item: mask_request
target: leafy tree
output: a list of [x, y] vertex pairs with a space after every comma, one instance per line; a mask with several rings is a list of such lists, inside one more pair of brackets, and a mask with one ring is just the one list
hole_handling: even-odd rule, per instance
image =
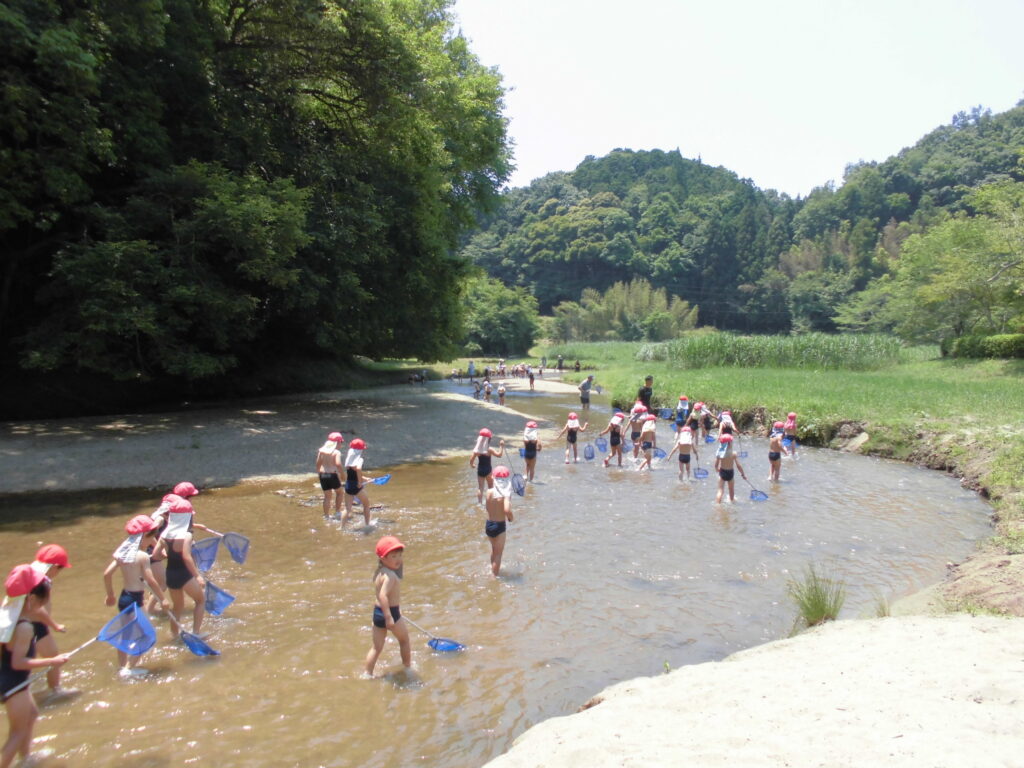
[[463, 349], [474, 349], [476, 354], [486, 353], [507, 356], [525, 354], [533, 344], [539, 328], [539, 317], [536, 299], [523, 289], [509, 289], [498, 281], [487, 277], [474, 277], [467, 282], [464, 299], [466, 307], [466, 339]]

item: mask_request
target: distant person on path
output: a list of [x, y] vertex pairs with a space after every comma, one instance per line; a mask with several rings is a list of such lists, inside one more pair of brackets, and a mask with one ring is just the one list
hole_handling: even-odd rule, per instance
[[538, 452], [542, 449], [542, 445], [539, 439], [538, 426], [536, 421], [528, 421], [525, 426], [523, 438], [524, 444], [524, 457], [527, 475], [526, 479], [530, 482], [534, 482], [535, 468]]
[[476, 468], [478, 483], [477, 501], [482, 503], [485, 485], [488, 489], [493, 486], [491, 457], [501, 457], [504, 452], [504, 440], [500, 440], [500, 447], [497, 451], [489, 445], [493, 435], [489, 428], [484, 428], [479, 431], [477, 440], [468, 465]]
[[594, 375], [589, 375], [578, 387], [580, 394], [581, 410], [589, 410], [590, 406], [590, 395], [594, 380]]
[[570, 449], [571, 450], [574, 463], [578, 463], [578, 450], [577, 443], [578, 433], [585, 431], [589, 425], [588, 421], [581, 426], [578, 418], [578, 414], [574, 412], [570, 412], [566, 424], [558, 434], [556, 439], [565, 434], [566, 440], [565, 463], [569, 464]]
[[532, 367], [528, 369], [529, 386], [531, 391], [534, 391], [535, 387], [535, 375]]
[[499, 405], [504, 406], [505, 404], [506, 387], [502, 380], [498, 385], [497, 390]]
[[560, 373], [564, 368], [564, 360], [562, 355], [558, 355], [557, 362], [557, 369]]
[[581, 364], [579, 360], [577, 359], [574, 364], [574, 371], [578, 373], [581, 369]]
[[378, 542], [375, 549], [378, 560], [378, 566], [373, 578], [375, 601], [372, 619], [372, 645], [365, 660], [365, 674], [372, 678], [374, 670], [387, 638], [389, 629], [399, 642], [402, 663], [406, 670], [411, 669], [411, 644], [407, 625], [400, 613], [400, 581], [403, 576], [404, 552], [404, 544], [394, 536], [384, 536]]
[[781, 457], [784, 452], [787, 456], [790, 453], [783, 443], [784, 425], [781, 421], [774, 422], [770, 437], [768, 457], [770, 465], [769, 481], [774, 482], [779, 482], [781, 469]]
[[511, 507], [512, 484], [509, 469], [504, 466], [499, 466], [494, 469], [494, 487], [489, 489], [486, 493], [486, 505], [487, 520], [485, 524], [485, 534], [490, 539], [491, 549], [490, 566], [493, 577], [499, 575], [506, 538], [507, 523], [513, 521], [513, 515]]
[[735, 470], [739, 471], [742, 477], [746, 480], [745, 472], [732, 446], [733, 436], [727, 433], [720, 436], [719, 447], [716, 453], [715, 468], [719, 476], [716, 503], [721, 503], [726, 485], [728, 486], [729, 502], [735, 502], [734, 485], [734, 478]]
[[476, 369], [474, 361], [470, 360], [468, 364], [468, 370], [467, 368], [468, 376], [471, 383], [476, 375]]
[[317, 453], [316, 466], [321, 488], [324, 494], [323, 505], [323, 514], [326, 519], [331, 515], [332, 499], [335, 516], [340, 518], [341, 514], [342, 499], [340, 491], [342, 485], [340, 475], [343, 468], [340, 447], [344, 441], [340, 432], [331, 432]]
[[547, 367], [547, 359], [545, 354], [541, 359], [540, 366], [542, 368]]
[[621, 433], [622, 425], [625, 420], [625, 415], [620, 409], [616, 409], [606, 428], [598, 435], [599, 437], [607, 433], [609, 434], [609, 454], [604, 460], [604, 466], [608, 468], [611, 458], [617, 458], [617, 466], [622, 467], [622, 442]]
[[651, 411], [651, 401], [653, 394], [652, 384], [654, 379], [652, 375], [645, 376], [645, 385], [638, 389], [637, 400], [643, 404], [648, 411]]

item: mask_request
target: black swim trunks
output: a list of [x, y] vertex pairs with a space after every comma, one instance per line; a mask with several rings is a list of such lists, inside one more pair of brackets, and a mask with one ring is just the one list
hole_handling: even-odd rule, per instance
[[340, 489], [341, 485], [340, 476], [336, 473], [319, 473], [319, 477], [321, 488], [323, 491]]
[[781, 456], [781, 452], [769, 451], [768, 455], [769, 461], [776, 461], [780, 460]]
[[632, 431], [631, 434], [631, 441], [636, 442], [639, 438], [641, 434], [641, 431]]
[[485, 532], [488, 537], [495, 538], [505, 533], [507, 525], [505, 521], [494, 521], [488, 520], [485, 525]]
[[[382, 609], [378, 606], [374, 607], [372, 624], [379, 628], [386, 628], [385, 618]], [[399, 606], [390, 606], [390, 612], [394, 621], [397, 622], [401, 617]]]
[[139, 607], [142, 608], [145, 593], [142, 591], [135, 592], [124, 590], [122, 590], [118, 600], [117, 606], [119, 611], [125, 610], [129, 605], [133, 603]]
[[731, 481], [734, 479], [735, 471], [734, 469], [720, 469], [719, 474], [720, 478], [724, 481]]
[[573, 444], [577, 442], [577, 431], [574, 429], [570, 429], [567, 433], [567, 439], [568, 443]]
[[610, 445], [614, 447], [620, 445], [621, 441], [620, 435], [616, 432], [612, 432], [610, 435]]
[[679, 453], [679, 462], [683, 464], [688, 464], [691, 460], [691, 455], [684, 453]]
[[537, 441], [525, 441], [524, 458], [528, 459], [532, 459], [536, 458], [537, 454]]

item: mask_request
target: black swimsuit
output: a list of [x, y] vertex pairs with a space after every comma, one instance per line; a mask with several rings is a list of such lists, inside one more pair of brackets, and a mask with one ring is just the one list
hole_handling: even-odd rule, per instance
[[537, 454], [537, 441], [525, 441], [524, 458], [528, 459], [532, 459], [536, 458]]
[[[13, 656], [6, 642], [0, 652], [0, 694], [3, 702], [8, 701], [7, 692], [25, 682], [28, 678], [31, 670], [17, 670], [12, 667]], [[35, 658], [35, 650], [36, 638], [33, 634], [26, 657]], [[17, 623], [31, 623], [24, 619], [18, 619]]]
[[184, 560], [183, 551], [175, 551], [174, 546], [176, 541], [184, 541], [182, 540], [167, 540], [166, 547], [167, 554], [166, 581], [168, 588], [175, 589], [182, 589], [193, 577]]
[[477, 473], [478, 477], [486, 477], [490, 475], [492, 471], [491, 457], [490, 454], [478, 454], [477, 469]]
[[348, 496], [356, 496], [361, 492], [362, 488], [358, 483], [358, 477], [356, 469], [353, 467], [346, 467], [346, 478], [345, 491]]

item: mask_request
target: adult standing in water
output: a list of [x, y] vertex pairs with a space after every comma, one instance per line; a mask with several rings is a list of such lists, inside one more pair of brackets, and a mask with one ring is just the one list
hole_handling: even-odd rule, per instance
[[589, 410], [590, 406], [590, 395], [594, 380], [594, 375], [588, 375], [586, 379], [579, 385], [581, 408], [583, 410]]
[[638, 391], [637, 400], [643, 404], [649, 413], [651, 410], [651, 400], [653, 395], [653, 391], [652, 387], [654, 379], [652, 375], [647, 375], [645, 378], [645, 383]]

